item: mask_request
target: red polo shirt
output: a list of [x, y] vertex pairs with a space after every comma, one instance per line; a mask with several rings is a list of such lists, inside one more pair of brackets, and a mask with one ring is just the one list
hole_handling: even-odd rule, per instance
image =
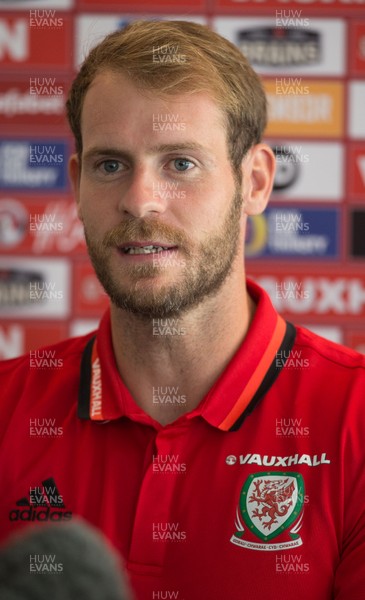
[[[265, 291], [250, 282], [249, 291], [257, 304], [256, 315], [240, 348], [197, 408], [163, 427], [140, 409], [118, 375], [111, 342], [109, 312], [105, 315], [97, 333], [64, 342], [1, 364], [0, 443], [0, 537], [28, 523], [68, 520], [79, 514], [102, 530], [123, 555], [137, 599], [218, 600], [279, 598], [283, 600], [358, 600], [365, 598], [365, 357], [286, 323], [275, 311]], [[177, 390], [162, 388], [154, 390], [153, 402], [186, 402]]]

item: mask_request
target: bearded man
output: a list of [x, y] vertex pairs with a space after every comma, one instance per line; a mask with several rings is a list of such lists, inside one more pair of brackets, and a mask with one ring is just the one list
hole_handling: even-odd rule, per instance
[[[261, 141], [266, 122], [266, 100], [260, 80], [237, 47], [202, 25], [180, 21], [138, 21], [107, 37], [90, 52], [73, 83], [67, 103], [67, 113], [77, 146], [68, 168], [91, 260], [111, 303], [96, 332], [51, 347], [64, 366], [56, 371], [31, 370], [27, 356], [5, 362], [1, 368], [0, 483], [0, 524], [2, 537], [27, 522], [71, 520], [77, 514], [102, 530], [122, 555], [137, 599], [172, 598], [187, 600], [209, 599], [354, 600], [365, 597], [365, 472], [364, 357], [282, 320], [264, 290], [246, 278], [243, 257], [247, 216], [262, 213], [271, 193], [276, 161], [271, 148]], [[63, 435], [29, 439], [29, 420], [33, 418], [54, 418]], [[292, 357], [301, 358], [294, 369]]]

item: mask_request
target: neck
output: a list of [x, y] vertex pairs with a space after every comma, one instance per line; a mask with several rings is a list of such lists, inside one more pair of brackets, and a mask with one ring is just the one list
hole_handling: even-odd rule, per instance
[[197, 406], [223, 371], [243, 341], [254, 312], [254, 304], [247, 293], [243, 269], [239, 278], [228, 277], [226, 282], [214, 297], [206, 299], [191, 310], [173, 318], [148, 320], [111, 306], [112, 339], [117, 366], [121, 377], [137, 403], [146, 413], [163, 425], [171, 422], [183, 414], [192, 410]]

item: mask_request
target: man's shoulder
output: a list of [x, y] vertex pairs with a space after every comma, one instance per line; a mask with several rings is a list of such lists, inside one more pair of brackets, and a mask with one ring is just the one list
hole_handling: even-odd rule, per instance
[[27, 372], [32, 372], [33, 374], [37, 372], [45, 374], [46, 369], [54, 373], [55, 369], [59, 370], [63, 367], [69, 365], [69, 366], [78, 364], [87, 341], [95, 335], [97, 331], [93, 331], [82, 336], [68, 338], [58, 343], [41, 347], [31, 351], [18, 357], [0, 361], [0, 378], [6, 378], [18, 374], [25, 376]]
[[337, 369], [350, 371], [357, 369], [365, 374], [365, 355], [343, 345], [329, 340], [311, 331], [305, 327], [297, 326], [296, 328], [297, 332], [293, 351], [300, 351], [306, 355], [310, 354], [316, 365], [321, 364], [324, 368], [326, 364], [330, 369], [331, 365]]

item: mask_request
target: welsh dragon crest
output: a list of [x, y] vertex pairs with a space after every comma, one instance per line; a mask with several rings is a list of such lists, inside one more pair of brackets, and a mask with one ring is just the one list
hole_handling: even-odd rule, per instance
[[[257, 472], [249, 476], [242, 487], [236, 519], [236, 532], [231, 539], [232, 543], [253, 549], [268, 550], [293, 547], [301, 545], [302, 541], [298, 534], [302, 524], [304, 497], [304, 482], [301, 474], [293, 472], [271, 472]], [[270, 543], [272, 539], [280, 536], [280, 541], [274, 544]]]
[[[282, 517], [287, 514], [293, 502], [292, 498], [295, 490], [294, 483], [287, 478], [283, 480], [279, 479], [271, 480], [266, 479], [264, 481], [260, 479], [254, 482], [254, 493], [250, 495], [248, 503], [256, 502], [261, 509], [257, 508], [252, 512], [252, 518], [258, 518], [262, 523], [264, 529], [271, 530], [272, 525], [278, 523], [277, 517]], [[268, 518], [266, 521], [263, 519]]]

